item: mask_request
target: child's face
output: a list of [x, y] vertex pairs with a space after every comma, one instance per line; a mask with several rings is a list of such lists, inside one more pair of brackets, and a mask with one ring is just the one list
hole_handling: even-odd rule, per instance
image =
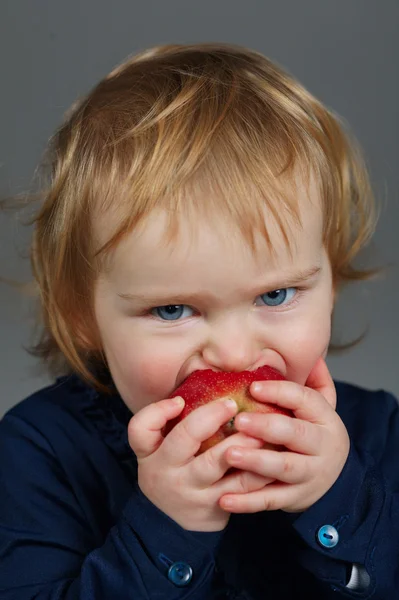
[[[174, 389], [194, 370], [207, 368], [224, 371], [253, 370], [266, 364], [278, 369], [287, 379], [304, 384], [317, 359], [325, 355], [329, 344], [333, 293], [331, 267], [322, 243], [322, 218], [316, 198], [311, 205], [303, 190], [300, 200], [303, 229], [292, 226], [293, 255], [292, 259], [277, 226], [270, 223], [268, 228], [277, 253], [274, 259], [265, 242], [259, 242], [257, 255], [253, 257], [244, 240], [228, 226], [198, 220], [198, 237], [193, 239], [188, 229], [181, 228], [177, 241], [169, 247], [160, 245], [165, 221], [163, 213], [151, 215], [140, 235], [136, 232], [128, 236], [116, 249], [111, 270], [107, 276], [99, 280], [96, 291], [96, 317], [105, 352], [114, 382], [128, 407], [134, 412], [151, 403], [169, 397]], [[300, 281], [300, 272], [306, 272], [315, 267], [321, 269], [305, 281]], [[120, 297], [127, 294], [136, 295], [129, 299]]]

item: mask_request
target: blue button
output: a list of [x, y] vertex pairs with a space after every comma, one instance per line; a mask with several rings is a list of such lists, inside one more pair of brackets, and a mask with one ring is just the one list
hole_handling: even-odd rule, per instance
[[177, 586], [182, 587], [187, 585], [191, 581], [193, 573], [192, 568], [187, 564], [183, 562], [174, 562], [170, 567], [168, 571], [168, 576], [169, 580]]
[[338, 532], [334, 526], [330, 525], [324, 525], [318, 530], [317, 535], [318, 542], [325, 548], [332, 548], [337, 545], [339, 540], [339, 536]]

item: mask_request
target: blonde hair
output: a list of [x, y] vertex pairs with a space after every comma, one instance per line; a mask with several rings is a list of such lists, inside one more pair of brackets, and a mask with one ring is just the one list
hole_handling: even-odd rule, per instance
[[[324, 243], [331, 261], [334, 283], [337, 289], [346, 282], [368, 278], [375, 271], [355, 269], [353, 261], [375, 229], [376, 211], [367, 173], [357, 144], [348, 134], [339, 119], [292, 77], [261, 54], [238, 46], [225, 44], [161, 45], [135, 56], [116, 68], [71, 109], [50, 142], [44, 165], [50, 177], [40, 194], [42, 203], [33, 220], [35, 226], [31, 254], [31, 260], [39, 301], [41, 338], [30, 351], [42, 359], [52, 373], [62, 374], [73, 370], [99, 390], [106, 391], [107, 367], [95, 323], [93, 293], [98, 276], [107, 266], [113, 250], [125, 235], [135, 229], [156, 208], [166, 209], [169, 219], [166, 243], [173, 241], [178, 231], [179, 217], [185, 215], [193, 225], [199, 210], [205, 215], [215, 215], [237, 227], [253, 250], [254, 233], [259, 230], [270, 243], [267, 227], [262, 217], [265, 206], [279, 226], [288, 246], [287, 222], [299, 220], [294, 191], [287, 192], [287, 179], [294, 183], [294, 173], [298, 168], [307, 182], [313, 175], [318, 186], [324, 215]], [[109, 211], [118, 216], [118, 227], [100, 249], [93, 235], [93, 220]], [[211, 192], [199, 196], [198, 190]]]

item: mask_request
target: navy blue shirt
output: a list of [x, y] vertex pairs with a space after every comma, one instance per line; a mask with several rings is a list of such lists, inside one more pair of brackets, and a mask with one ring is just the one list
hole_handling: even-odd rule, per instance
[[338, 480], [322, 498], [306, 511], [294, 515], [278, 511], [233, 515], [224, 531], [208, 533], [185, 530], [152, 504], [142, 493], [137, 483], [137, 462], [127, 440], [127, 424], [132, 415], [119, 396], [105, 397], [84, 384], [77, 376], [58, 378], [55, 384], [37, 392], [10, 410], [0, 422], [0, 597], [4, 600], [106, 599], [129, 598], [133, 600], [222, 600], [366, 598], [392, 600], [399, 598], [399, 411], [396, 399], [384, 391], [374, 392], [336, 381], [338, 400], [337, 409], [352, 439], [349, 458]]

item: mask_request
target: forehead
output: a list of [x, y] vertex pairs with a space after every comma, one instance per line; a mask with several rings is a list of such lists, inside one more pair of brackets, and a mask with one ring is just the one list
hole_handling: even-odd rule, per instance
[[[314, 185], [312, 189], [299, 188], [297, 197], [299, 221], [295, 223], [287, 218], [284, 226], [290, 243], [289, 248], [276, 221], [265, 208], [263, 217], [270, 237], [270, 245], [259, 233], [255, 234], [255, 247], [253, 251], [237, 227], [233, 226], [230, 219], [218, 217], [212, 220], [198, 213], [194, 219], [186, 216], [175, 216], [178, 222], [177, 233], [172, 242], [166, 242], [166, 235], [170, 214], [162, 208], [151, 214], [133, 231], [128, 234], [110, 254], [108, 276], [120, 279], [129, 274], [134, 278], [146, 271], [148, 277], [154, 276], [159, 277], [164, 273], [171, 277], [190, 277], [190, 270], [194, 272], [206, 271], [210, 273], [215, 263], [231, 271], [242, 269], [256, 276], [267, 269], [274, 272], [287, 270], [297, 265], [304, 266], [311, 261], [320, 253], [322, 246], [323, 222], [321, 204]], [[108, 220], [107, 227], [111, 227], [112, 220]], [[280, 215], [280, 219], [284, 222], [284, 215]]]

